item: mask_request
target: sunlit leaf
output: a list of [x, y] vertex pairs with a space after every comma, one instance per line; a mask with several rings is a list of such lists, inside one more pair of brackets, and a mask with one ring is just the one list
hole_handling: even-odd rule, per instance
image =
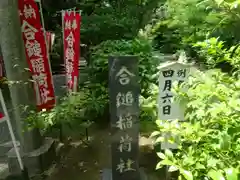
[[178, 169], [178, 167], [174, 166], [170, 166], [169, 170], [167, 171], [172, 172], [179, 170]]
[[162, 168], [163, 166], [160, 161], [156, 166], [156, 170]]
[[211, 170], [208, 172], [208, 176], [214, 180], [225, 180], [225, 179], [220, 171]]
[[172, 159], [173, 158], [173, 154], [171, 150], [167, 149], [165, 151], [165, 156], [166, 154], [167, 158]]
[[189, 171], [184, 170], [180, 170], [180, 172], [184, 177], [186, 180], [193, 180], [193, 176], [191, 172]]
[[163, 153], [159, 152], [157, 153], [158, 157], [160, 157], [161, 159], [165, 159], [166, 157]]
[[151, 135], [150, 137], [152, 138], [153, 137], [157, 136], [161, 134], [159, 131], [154, 131]]
[[162, 137], [158, 137], [155, 141], [154, 143], [156, 144], [164, 141], [165, 139], [165, 138], [161, 136]]
[[233, 168], [230, 168], [225, 170], [226, 176], [226, 180], [238, 180], [238, 174], [239, 174], [238, 170]]

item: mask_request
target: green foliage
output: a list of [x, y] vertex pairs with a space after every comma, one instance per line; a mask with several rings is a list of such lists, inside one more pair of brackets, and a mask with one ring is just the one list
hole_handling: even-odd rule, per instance
[[159, 61], [156, 57], [153, 49], [150, 42], [143, 38], [137, 38], [133, 40], [127, 40], [105, 41], [99, 45], [92, 48], [92, 58], [91, 71], [90, 71], [93, 82], [97, 82], [102, 84], [103, 86], [107, 87], [108, 73], [108, 57], [111, 55], [135, 55], [139, 57], [139, 74], [140, 78], [139, 79], [141, 87], [141, 94], [146, 97], [150, 91], [149, 87], [152, 82], [156, 83], [156, 79], [152, 79], [152, 75], [156, 73], [156, 67]]
[[170, 27], [168, 24], [168, 21], [161, 21], [161, 22], [154, 26], [151, 32], [151, 33], [154, 37], [155, 48], [159, 50], [160, 52], [165, 53], [176, 53], [177, 51], [177, 50], [181, 49], [182, 45], [181, 44], [181, 39], [179, 34], [174, 27]]
[[222, 1], [216, 0], [216, 2], [212, 0], [187, 0], [183, 1], [175, 0], [167, 0], [167, 2], [162, 6], [158, 8], [164, 11], [164, 18], [152, 22], [152, 30], [151, 35], [153, 36], [157, 46], [159, 48], [164, 52], [171, 53], [175, 53], [178, 48], [185, 49], [191, 56], [195, 57], [195, 53], [192, 48], [191, 44], [195, 43], [199, 41], [203, 41], [207, 38], [215, 37], [219, 37], [219, 40], [224, 41], [224, 46], [230, 47], [238, 43], [240, 39], [239, 35], [238, 30], [240, 26], [240, 21], [239, 7], [238, 5], [239, 1]]
[[30, 112], [30, 116], [26, 119], [26, 123], [30, 129], [33, 128], [38, 128], [42, 131], [45, 132], [53, 127], [58, 127], [64, 125], [78, 126], [79, 127], [86, 123], [91, 123], [86, 115], [90, 112], [82, 107], [86, 107], [86, 103], [91, 103], [83, 100], [89, 95], [86, 91], [86, 93], [80, 93], [82, 92], [79, 93], [72, 93], [68, 96], [65, 96], [59, 104], [49, 111], [44, 111], [44, 110], [38, 113], [37, 114], [34, 110]]
[[88, 95], [84, 97], [82, 107], [87, 110], [84, 111], [87, 118], [95, 121], [102, 120], [108, 110], [108, 55], [136, 55], [140, 57], [139, 71], [140, 73], [140, 82], [143, 96], [146, 98], [151, 94], [149, 87], [151, 82], [156, 81], [151, 77], [155, 72], [154, 70], [157, 63], [153, 53], [152, 43], [143, 38], [138, 38], [134, 39], [138, 34], [139, 30], [145, 26], [149, 21], [154, 11], [158, 6], [159, 2], [158, 0], [152, 0], [134, 1], [130, 0], [122, 1], [109, 1], [95, 0], [67, 1], [60, 0], [58, 4], [51, 0], [43, 2], [44, 6], [44, 16], [46, 28], [55, 32], [58, 40], [53, 48], [52, 59], [54, 63], [59, 64], [59, 58], [61, 58], [62, 45], [61, 34], [61, 15], [58, 11], [65, 9], [74, 8], [82, 10], [81, 17], [82, 17], [81, 26], [81, 44], [86, 44], [89, 51], [88, 54], [91, 54], [91, 58], [86, 58], [90, 65], [89, 66], [89, 80], [80, 86], [80, 91], [87, 92]]
[[81, 108], [84, 109], [84, 117], [88, 120], [96, 122], [102, 122], [103, 119], [107, 110], [108, 113], [108, 106], [107, 108], [108, 102], [108, 90], [106, 85], [105, 82], [97, 82], [93, 80], [90, 79], [93, 77], [89, 76], [90, 80], [90, 81], [85, 82], [80, 88], [80, 91], [84, 92], [84, 94], [86, 94], [82, 99], [82, 104]]
[[87, 98], [86, 96], [85, 102], [90, 102], [83, 107], [87, 107], [93, 116], [94, 115], [91, 119], [97, 120], [104, 115], [104, 112], [109, 111], [105, 109], [107, 109], [108, 103], [108, 57], [112, 55], [135, 55], [139, 57], [139, 81], [141, 88], [141, 95], [146, 98], [152, 94], [151, 84], [156, 82], [156, 79], [152, 75], [156, 73], [156, 67], [158, 63], [158, 59], [156, 58], [152, 47], [150, 42], [143, 38], [137, 38], [133, 40], [124, 40], [106, 41], [96, 46], [91, 49], [92, 53], [91, 62], [89, 66], [89, 80], [82, 85], [80, 91], [87, 91], [92, 93]]
[[142, 96], [140, 96], [140, 111], [141, 109], [140, 115], [140, 119], [146, 121], [150, 122], [154, 122], [156, 120], [157, 116], [157, 106], [158, 108], [157, 101], [158, 93], [159, 89], [157, 85], [153, 84], [151, 84], [149, 88], [151, 91], [150, 95], [146, 98], [145, 98]]
[[180, 171], [180, 179], [210, 179], [217, 180], [222, 179], [231, 180], [238, 179], [239, 172], [240, 168], [239, 153], [240, 148], [239, 144], [240, 116], [239, 117], [240, 106], [239, 95], [240, 83], [239, 79], [234, 78], [217, 70], [210, 70], [204, 73], [200, 72], [196, 72], [185, 85], [188, 89], [188, 92], [183, 92], [178, 89], [176, 91], [179, 101], [186, 105], [185, 118], [186, 121], [177, 126], [176, 127], [177, 120], [167, 123], [162, 124], [160, 120], [156, 122], [158, 126], [159, 130], [154, 132], [151, 136], [156, 137], [156, 142], [163, 141], [164, 139], [161, 134], [163, 132], [172, 132], [172, 134], [178, 137], [178, 141], [174, 138], [170, 138], [170, 142], [174, 142], [178, 142], [178, 152], [174, 155], [170, 150], [166, 150], [165, 153], [157, 153], [161, 159], [156, 168], [160, 168], [164, 165], [170, 165], [170, 171]]
[[232, 68], [228, 69], [227, 73], [228, 72], [230, 72], [232, 70], [237, 71], [240, 67], [239, 54], [240, 56], [239, 44], [235, 45], [237, 46], [232, 46], [232, 47], [228, 49], [224, 47], [224, 43], [223, 41], [219, 41], [219, 39], [214, 37], [204, 41], [195, 43], [192, 47], [197, 48], [197, 51], [200, 58], [204, 59], [205, 64], [210, 68], [214, 68], [219, 64], [223, 63], [227, 63], [231, 65]]
[[66, 1], [60, 0], [58, 4], [55, 5], [53, 0], [46, 1], [43, 1], [45, 25], [48, 30], [52, 30], [56, 33], [57, 39], [53, 50], [52, 57], [53, 63], [59, 64], [59, 60], [62, 56], [62, 42], [61, 38], [62, 34], [61, 29], [61, 15], [58, 11], [65, 9], [74, 8], [82, 10], [81, 35], [81, 44], [86, 44], [90, 50], [91, 58], [86, 60], [90, 62], [89, 73], [89, 80], [80, 86], [80, 91], [84, 92], [85, 96], [82, 100], [82, 108], [84, 108], [85, 118], [96, 121], [101, 120], [108, 110], [108, 55], [136, 55], [140, 57], [139, 69], [142, 94], [143, 97], [147, 98], [151, 93], [150, 84], [157, 81], [152, 78], [152, 74], [155, 74], [155, 68], [158, 63], [154, 56], [151, 42], [143, 38], [138, 38], [134, 39], [138, 34], [139, 30], [143, 28], [151, 19], [153, 13], [161, 1], [155, 0], [150, 0], [134, 1], [130, 0], [122, 1], [82, 0], [77, 2], [75, 1]]
[[57, 4], [54, 0], [43, 1], [44, 9], [44, 17], [47, 29], [49, 30], [53, 30], [56, 32], [61, 33], [61, 14], [58, 12], [64, 9], [68, 9], [73, 8], [82, 10], [81, 42], [88, 45], [96, 45], [104, 41], [109, 40], [127, 39], [131, 39], [137, 35], [138, 31], [146, 25], [151, 18], [151, 15], [156, 7], [158, 6], [159, 0], [146, 0], [136, 1], [128, 0], [120, 1], [114, 0], [110, 1], [106, 0], [82, 0], [77, 2], [75, 1], [69, 1], [59, 0]]
[[158, 93], [159, 89], [158, 86], [153, 83], [152, 83], [149, 88], [150, 90], [149, 96], [145, 98], [142, 96], [141, 95], [139, 100], [140, 102], [140, 131], [142, 135], [145, 134], [149, 136], [153, 130], [157, 130], [155, 123], [154, 123], [157, 118], [158, 115], [157, 112], [158, 105], [157, 104]]
[[219, 6], [227, 7], [228, 8], [232, 10], [237, 8], [238, 7], [240, 3], [239, 0], [215, 0], [215, 1], [218, 5]]

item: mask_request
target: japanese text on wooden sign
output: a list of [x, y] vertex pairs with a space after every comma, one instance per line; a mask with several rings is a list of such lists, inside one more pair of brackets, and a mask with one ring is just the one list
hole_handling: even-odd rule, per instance
[[[184, 119], [184, 108], [180, 106], [179, 102], [175, 101], [173, 101], [174, 95], [172, 91], [172, 89], [175, 82], [177, 86], [178, 85], [179, 85], [185, 81], [188, 76], [189, 72], [189, 68], [187, 65], [176, 62], [172, 63], [170, 63], [162, 66], [161, 68], [160, 66], [159, 87], [159, 103], [158, 108], [159, 106], [158, 115], [160, 120], [167, 121], [176, 120], [183, 121]], [[172, 144], [166, 143], [163, 145], [162, 143], [162, 149], [169, 148], [176, 148], [176, 144]]]
[[139, 112], [139, 104], [138, 99], [139, 97], [138, 75], [138, 61], [137, 57], [133, 56], [124, 56], [120, 57], [109, 57], [109, 72], [110, 104], [111, 121], [112, 129], [112, 176], [114, 180], [121, 180], [128, 179], [137, 180], [139, 179], [138, 162], [138, 142], [139, 124], [138, 120]]
[[184, 82], [187, 76], [188, 76], [189, 68], [185, 66], [179, 64], [175, 64], [175, 65], [168, 67], [165, 68], [160, 70], [159, 87], [159, 115], [161, 120], [167, 120], [176, 119], [183, 120], [183, 113], [179, 107], [179, 103], [173, 102], [173, 95], [172, 91], [174, 81], [175, 82], [179, 85]]
[[47, 48], [44, 35], [44, 31], [41, 23], [39, 10], [37, 5], [35, 1], [31, 0], [19, 0], [18, 2], [19, 8], [19, 12], [24, 43], [27, 60], [29, 64], [29, 68], [32, 74], [32, 77], [34, 81], [34, 87], [35, 91], [38, 110], [46, 109], [50, 109], [55, 106], [55, 101], [54, 90], [51, 71], [48, 56]]
[[69, 91], [77, 91], [79, 73], [78, 68], [80, 56], [80, 23], [81, 17], [79, 12], [71, 11], [63, 11], [63, 25], [64, 51], [64, 61], [65, 65], [67, 86]]

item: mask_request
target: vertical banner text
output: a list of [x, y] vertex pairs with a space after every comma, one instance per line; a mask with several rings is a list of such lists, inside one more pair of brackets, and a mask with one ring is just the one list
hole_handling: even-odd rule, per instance
[[27, 60], [29, 65], [29, 68], [32, 74], [32, 77], [34, 81], [34, 87], [36, 95], [37, 106], [39, 111], [43, 109], [50, 109], [55, 106], [54, 86], [53, 88], [52, 77], [48, 56], [47, 47], [44, 36], [44, 31], [41, 23], [39, 10], [36, 2], [32, 0], [18, 0], [20, 20], [21, 22], [21, 29], [23, 37], [26, 55]]
[[63, 31], [64, 51], [64, 59], [66, 75], [66, 80], [68, 91], [73, 92], [71, 91], [77, 92], [78, 80], [79, 73], [78, 69], [80, 56], [80, 25], [81, 17], [79, 12], [71, 11], [63, 11], [62, 17], [63, 19]]
[[140, 89], [138, 83], [138, 57], [134, 56], [122, 56], [118, 57], [109, 57], [109, 85], [110, 105], [111, 123], [112, 141], [111, 145], [112, 151], [112, 176], [114, 180], [125, 180], [129, 179], [134, 180], [139, 180], [138, 150], [139, 146], [138, 144], [139, 128], [139, 97]]

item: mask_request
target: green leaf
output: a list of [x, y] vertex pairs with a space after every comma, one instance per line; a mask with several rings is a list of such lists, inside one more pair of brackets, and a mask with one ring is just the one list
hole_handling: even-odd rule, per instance
[[219, 161], [219, 160], [212, 158], [211, 158], [207, 160], [207, 166], [210, 167], [216, 167], [216, 165]]
[[160, 162], [162, 165], [170, 166], [173, 165], [173, 162], [166, 158]]
[[178, 167], [174, 166], [170, 166], [169, 170], [167, 171], [172, 172], [179, 170], [178, 169]]
[[158, 137], [155, 142], [156, 143], [163, 142], [165, 138], [163, 137]]
[[157, 152], [158, 157], [162, 158], [160, 159], [165, 159], [166, 157], [163, 153], [159, 152], [158, 154]]
[[173, 159], [173, 154], [171, 150], [167, 149], [165, 151], [165, 155], [168, 157], [166, 158]]
[[163, 165], [160, 161], [156, 166], [156, 170], [162, 168], [163, 166]]
[[199, 163], [196, 164], [196, 169], [205, 169], [205, 166]]
[[162, 124], [162, 121], [160, 120], [156, 120], [155, 123], [159, 126], [163, 125]]
[[208, 172], [208, 176], [214, 180], [225, 180], [225, 179], [220, 171], [211, 170]]
[[150, 136], [150, 138], [160, 135], [160, 132], [158, 131], [154, 131]]
[[230, 146], [231, 138], [231, 136], [226, 133], [228, 132], [223, 132], [221, 136], [220, 143], [220, 148], [223, 150], [229, 150]]
[[[221, 0], [229, 3], [237, 2], [237, 0]], [[214, 0], [217, 1], [219, 0]]]
[[191, 172], [186, 170], [180, 170], [180, 173], [183, 175], [186, 180], [193, 180], [193, 176]]
[[238, 180], [238, 170], [233, 168], [230, 168], [225, 170], [226, 176], [226, 180]]

